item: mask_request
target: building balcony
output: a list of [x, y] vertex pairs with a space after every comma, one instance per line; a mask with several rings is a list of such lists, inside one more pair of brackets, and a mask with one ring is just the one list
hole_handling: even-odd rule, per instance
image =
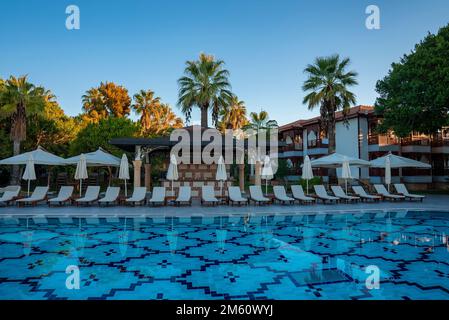
[[328, 148], [328, 143], [323, 142], [321, 139], [317, 139], [315, 140], [309, 140], [308, 143], [308, 149], [319, 148]]
[[368, 151], [371, 152], [397, 152], [400, 150], [399, 139], [393, 136], [373, 134], [368, 136]]
[[399, 144], [399, 139], [396, 137], [387, 135], [371, 134], [368, 137], [368, 141], [369, 145], [373, 145], [386, 146], [395, 145]]
[[432, 147], [438, 147], [449, 146], [449, 138], [437, 138], [432, 141]]
[[449, 154], [449, 139], [437, 139], [432, 141], [432, 153], [438, 153], [445, 154]]
[[409, 145], [405, 146], [402, 146], [402, 153], [431, 153], [432, 150], [430, 145], [427, 146], [423, 145]]
[[303, 149], [303, 144], [301, 143], [293, 143], [291, 144], [287, 144], [286, 146], [282, 147], [282, 151], [284, 152], [291, 151], [302, 151]]
[[444, 167], [436, 168], [434, 167], [432, 170], [432, 175], [435, 176], [442, 176], [449, 177], [449, 168], [442, 168]]

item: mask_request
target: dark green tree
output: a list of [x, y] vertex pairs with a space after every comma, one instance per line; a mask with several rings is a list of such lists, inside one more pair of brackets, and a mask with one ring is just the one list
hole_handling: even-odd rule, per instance
[[405, 137], [414, 131], [427, 134], [436, 133], [441, 127], [449, 124], [449, 25], [440, 29], [437, 34], [428, 34], [426, 38], [418, 44], [410, 54], [404, 55], [399, 63], [393, 63], [388, 75], [382, 80], [377, 82], [376, 89], [379, 95], [375, 105], [377, 113], [383, 117], [382, 123], [378, 128], [379, 132], [386, 132], [391, 129], [398, 137]]
[[80, 131], [76, 139], [71, 143], [70, 150], [71, 155], [77, 155], [81, 153], [85, 153], [95, 151], [100, 147], [120, 157], [124, 153], [117, 148], [109, 144], [109, 141], [114, 138], [125, 137], [134, 137], [139, 135], [140, 131], [140, 126], [129, 119], [125, 118], [110, 117], [105, 119], [100, 120], [98, 124], [92, 123], [88, 125]]

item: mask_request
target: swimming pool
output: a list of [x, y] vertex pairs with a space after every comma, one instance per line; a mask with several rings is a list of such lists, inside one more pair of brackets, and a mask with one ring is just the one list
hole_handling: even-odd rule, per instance
[[[380, 211], [355, 214], [320, 214], [316, 215], [168, 218], [76, 218], [68, 217], [43, 219], [0, 219], [0, 299], [449, 299], [449, 251], [446, 241], [449, 230], [449, 213], [437, 212], [387, 212]], [[369, 290], [365, 284], [367, 276], [366, 266], [376, 266], [380, 273], [380, 288]], [[80, 289], [69, 290], [66, 285], [68, 266], [78, 266], [80, 274]]]

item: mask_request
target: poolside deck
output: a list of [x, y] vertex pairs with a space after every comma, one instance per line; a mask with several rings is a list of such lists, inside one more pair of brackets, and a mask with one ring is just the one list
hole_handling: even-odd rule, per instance
[[147, 206], [137, 207], [125, 207], [121, 206], [101, 207], [96, 206], [86, 207], [52, 207], [50, 208], [43, 204], [36, 207], [27, 207], [23, 208], [11, 207], [0, 207], [0, 218], [11, 217], [29, 216], [46, 217], [77, 217], [81, 216], [100, 217], [175, 217], [189, 217], [196, 216], [200, 217], [219, 216], [266, 215], [288, 215], [330, 213], [334, 214], [343, 213], [351, 213], [381, 211], [393, 211], [397, 210], [420, 211], [436, 211], [449, 212], [449, 195], [429, 195], [423, 203], [412, 201], [369, 203], [326, 205], [321, 204], [311, 205], [283, 205], [255, 206], [231, 207], [226, 205], [215, 207], [202, 207], [199, 202], [194, 201], [192, 207], [175, 207], [171, 206], [159, 207], [151, 207]]

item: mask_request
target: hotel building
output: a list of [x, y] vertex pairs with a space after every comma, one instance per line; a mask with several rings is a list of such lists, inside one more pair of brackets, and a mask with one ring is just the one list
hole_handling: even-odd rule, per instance
[[[372, 106], [357, 106], [350, 109], [344, 122], [342, 112], [337, 112], [336, 137], [336, 152], [365, 160], [372, 160], [389, 152], [409, 158], [431, 164], [433, 169], [419, 169], [407, 168], [392, 170], [392, 178], [393, 182], [401, 181], [410, 185], [416, 189], [447, 187], [449, 180], [449, 128], [443, 128], [436, 134], [431, 136], [415, 133], [406, 138], [400, 139], [392, 134], [378, 134], [375, 129], [382, 119], [376, 115]], [[286, 144], [280, 148], [279, 157], [287, 160], [290, 170], [288, 179], [295, 180], [301, 177], [301, 167], [304, 155], [308, 155], [312, 159], [318, 158], [328, 154], [328, 143], [320, 123], [320, 116], [306, 120], [299, 120], [279, 127], [279, 139]], [[383, 183], [384, 170], [375, 168], [352, 168], [352, 173], [355, 178], [372, 183]], [[323, 176], [323, 181], [327, 181], [327, 170], [318, 168], [313, 170], [316, 176]]]

